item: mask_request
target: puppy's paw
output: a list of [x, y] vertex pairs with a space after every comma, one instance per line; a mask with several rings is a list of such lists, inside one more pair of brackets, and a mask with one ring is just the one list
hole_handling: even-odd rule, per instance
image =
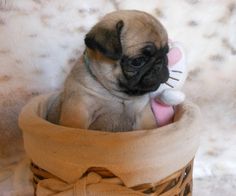
[[182, 92], [178, 90], [174, 89], [168, 89], [164, 90], [159, 96], [158, 99], [163, 103], [167, 105], [171, 105], [173, 106], [177, 105], [181, 103], [185, 100], [185, 94]]

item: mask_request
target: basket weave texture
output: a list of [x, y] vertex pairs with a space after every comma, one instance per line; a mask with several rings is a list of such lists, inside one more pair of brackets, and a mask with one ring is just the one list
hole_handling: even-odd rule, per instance
[[[188, 163], [185, 167], [179, 170], [167, 177], [157, 182], [150, 183], [146, 184], [142, 184], [134, 187], [131, 187], [131, 189], [137, 192], [142, 193], [145, 195], [160, 196], [192, 196], [192, 179], [193, 163], [193, 159], [192, 161]], [[36, 192], [37, 188], [37, 185], [41, 180], [53, 178], [55, 179], [58, 178], [48, 172], [40, 168], [32, 162], [31, 165], [31, 170], [33, 173], [33, 184]], [[120, 184], [118, 185], [125, 186], [116, 176], [107, 170], [103, 168], [99, 168], [93, 167], [95, 168], [91, 168], [84, 174], [87, 175], [92, 172], [96, 173], [102, 177], [103, 179], [107, 179], [113, 183]]]

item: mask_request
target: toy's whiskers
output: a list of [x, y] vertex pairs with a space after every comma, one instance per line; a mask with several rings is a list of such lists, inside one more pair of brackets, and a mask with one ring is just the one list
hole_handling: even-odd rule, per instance
[[178, 78], [175, 78], [171, 76], [168, 77], [171, 79], [176, 81], [180, 81], [179, 80]]
[[172, 72], [179, 73], [184, 73], [182, 71], [176, 70], [169, 70]]
[[165, 84], [170, 87], [173, 88], [175, 87], [170, 84], [166, 82], [163, 84]]

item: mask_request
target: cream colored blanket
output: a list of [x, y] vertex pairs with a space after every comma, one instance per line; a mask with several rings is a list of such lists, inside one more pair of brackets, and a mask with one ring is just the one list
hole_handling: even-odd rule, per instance
[[[156, 182], [166, 177], [176, 171], [184, 167], [194, 156], [198, 147], [198, 140], [200, 124], [199, 121], [199, 110], [192, 103], [185, 103], [178, 107], [175, 117], [175, 122], [166, 126], [157, 129], [115, 133], [70, 128], [56, 125], [45, 120], [48, 109], [55, 99], [58, 94], [45, 95], [34, 98], [23, 110], [19, 119], [19, 124], [23, 132], [25, 150], [33, 162], [45, 170], [56, 176], [62, 180], [53, 179], [42, 180], [38, 185], [36, 194], [40, 196], [51, 195], [65, 196], [74, 195], [144, 195], [136, 192], [128, 188], [141, 184]], [[97, 173], [91, 173], [86, 176], [82, 175], [91, 167], [102, 167], [107, 169], [117, 176], [120, 181], [124, 183], [124, 186], [102, 179]]]

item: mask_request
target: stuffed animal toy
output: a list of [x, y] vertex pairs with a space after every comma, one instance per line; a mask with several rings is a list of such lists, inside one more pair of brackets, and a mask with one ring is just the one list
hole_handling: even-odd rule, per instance
[[168, 55], [168, 59], [169, 77], [168, 81], [160, 86], [158, 90], [152, 93], [151, 94], [151, 104], [152, 110], [156, 119], [157, 123], [159, 127], [166, 125], [172, 122], [174, 114], [175, 106], [183, 102], [185, 98], [185, 94], [182, 92], [180, 90], [183, 85], [185, 81], [187, 76], [186, 63], [184, 51], [181, 45], [177, 42], [169, 41], [169, 47], [170, 49]]

